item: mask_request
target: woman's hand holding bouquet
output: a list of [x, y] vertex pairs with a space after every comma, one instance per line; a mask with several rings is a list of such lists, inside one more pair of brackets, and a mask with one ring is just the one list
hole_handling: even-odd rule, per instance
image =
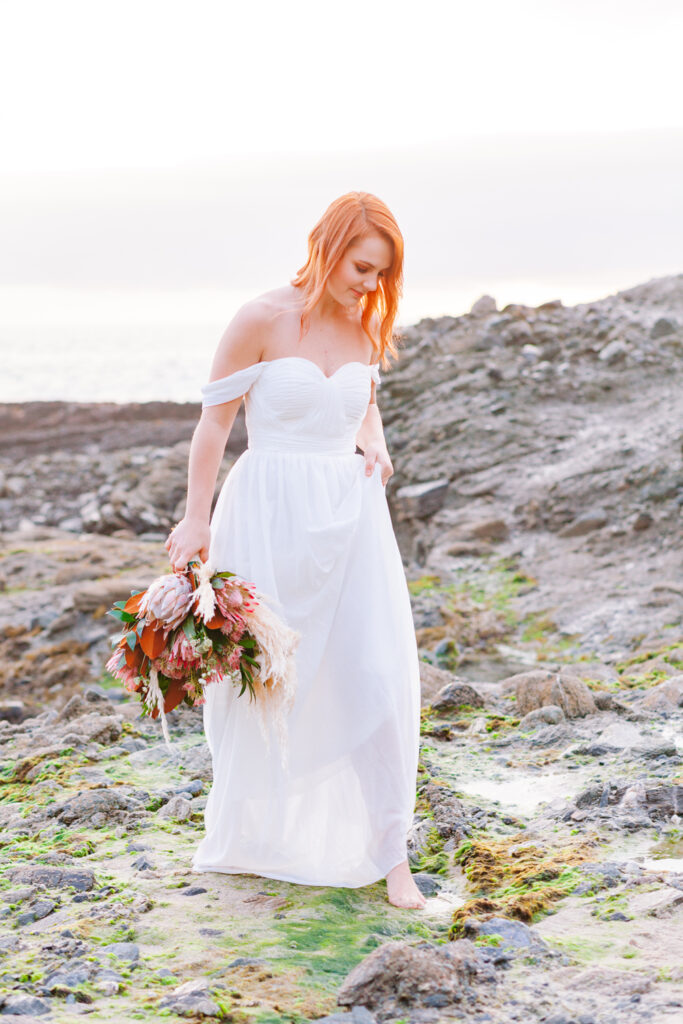
[[272, 719], [281, 747], [283, 763], [288, 761], [286, 715], [293, 705], [296, 682], [295, 650], [301, 637], [274, 614], [252, 584], [230, 571], [214, 572], [206, 561], [192, 558], [185, 568], [156, 578], [145, 591], [133, 592], [127, 600], [116, 601], [108, 613], [123, 623], [123, 632], [111, 642], [116, 647], [105, 668], [123, 683], [128, 692], [140, 694], [143, 714], [161, 715], [164, 738], [171, 744], [165, 714], [182, 702], [194, 706], [204, 704], [206, 685], [226, 685], [226, 680], [240, 687], [239, 697], [248, 689], [250, 704], [253, 700], [264, 736], [269, 743], [267, 724]]

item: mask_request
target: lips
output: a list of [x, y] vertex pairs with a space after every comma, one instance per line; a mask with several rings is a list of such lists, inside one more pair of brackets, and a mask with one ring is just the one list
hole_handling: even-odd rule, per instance
[[355, 297], [361, 298], [363, 294], [354, 289], [352, 289], [352, 292], [357, 296]]

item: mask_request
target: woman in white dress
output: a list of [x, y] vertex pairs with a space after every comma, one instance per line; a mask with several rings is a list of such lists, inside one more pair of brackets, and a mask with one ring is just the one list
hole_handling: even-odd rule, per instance
[[[230, 569], [255, 585], [285, 622], [299, 633], [296, 697], [288, 718], [289, 771], [283, 771], [276, 744], [265, 745], [247, 696], [228, 683], [207, 686], [203, 723], [213, 762], [213, 781], [205, 812], [206, 832], [193, 858], [193, 870], [256, 874], [303, 884], [357, 887], [386, 878], [388, 902], [400, 907], [421, 908], [426, 903], [410, 872], [406, 844], [415, 806], [420, 716], [419, 662], [407, 585], [384, 488], [393, 471], [376, 399], [379, 370], [399, 355], [391, 335], [402, 286], [403, 238], [388, 207], [370, 193], [351, 192], [333, 201], [308, 237], [309, 258], [290, 284], [259, 296], [240, 307], [218, 344], [190, 451], [186, 514], [165, 541], [172, 569], [182, 569], [197, 555], [217, 570]], [[226, 442], [243, 397], [249, 445], [228, 472], [211, 517], [211, 503]]]

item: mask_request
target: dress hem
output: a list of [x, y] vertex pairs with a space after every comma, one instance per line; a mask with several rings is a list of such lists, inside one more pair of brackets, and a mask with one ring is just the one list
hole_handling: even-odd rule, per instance
[[214, 873], [225, 874], [242, 874], [279, 880], [301, 885], [310, 886], [340, 888], [359, 888], [373, 884], [379, 881], [385, 880], [387, 874], [408, 858], [404, 856], [401, 860], [397, 861], [384, 872], [367, 880], [353, 884], [333, 880], [312, 882], [301, 877], [265, 871], [256, 871], [252, 869], [240, 868], [235, 867], [231, 868], [217, 866], [204, 868], [191, 865], [191, 871], [196, 874]]

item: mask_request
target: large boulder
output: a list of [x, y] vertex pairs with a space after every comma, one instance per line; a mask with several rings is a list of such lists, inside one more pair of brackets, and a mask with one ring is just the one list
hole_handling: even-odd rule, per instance
[[575, 677], [568, 676], [563, 679], [562, 674], [536, 670], [531, 672], [521, 673], [504, 680], [504, 684], [514, 683], [514, 689], [519, 715], [524, 716], [532, 711], [545, 706], [552, 705], [560, 707], [567, 718], [583, 717], [598, 711], [592, 694], [587, 685]]
[[468, 939], [459, 939], [439, 948], [425, 941], [416, 947], [404, 941], [387, 942], [376, 949], [355, 966], [347, 976], [337, 994], [337, 1004], [344, 1006], [362, 1005], [372, 1010], [378, 1010], [381, 1017], [402, 1015], [412, 1007], [443, 1007], [460, 1003], [469, 989], [469, 982], [477, 976], [482, 980], [493, 980], [495, 970], [479, 958], [477, 947]]
[[646, 709], [652, 711], [670, 712], [683, 705], [683, 674], [678, 674], [650, 689], [639, 702], [640, 709]]

